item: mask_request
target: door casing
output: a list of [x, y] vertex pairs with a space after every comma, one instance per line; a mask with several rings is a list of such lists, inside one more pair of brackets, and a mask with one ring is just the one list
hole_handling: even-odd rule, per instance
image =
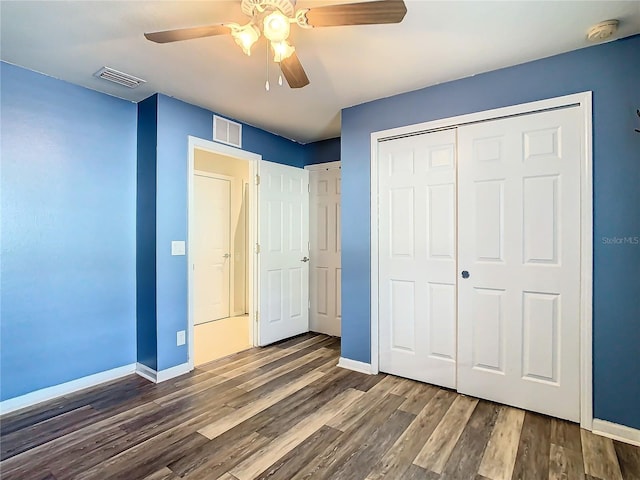
[[[258, 162], [262, 159], [261, 155], [230, 146], [188, 135], [187, 176], [187, 246], [186, 251], [187, 255], [188, 281], [187, 289], [188, 309], [187, 333], [188, 349], [188, 361], [190, 370], [194, 369], [194, 340], [193, 267], [193, 259], [191, 255], [190, 240], [193, 236], [194, 214], [193, 182], [194, 174], [195, 150], [201, 150], [231, 157], [249, 162], [249, 179], [255, 179], [258, 171]], [[249, 302], [248, 306], [250, 327], [250, 345], [255, 346], [257, 337], [257, 324], [255, 320], [255, 315], [257, 303], [257, 262], [255, 249], [250, 246], [256, 244], [257, 233], [256, 229], [257, 223], [257, 190], [255, 181], [249, 181], [249, 189], [248, 242], [250, 253], [247, 258], [249, 272], [247, 281]]]
[[371, 243], [371, 315], [370, 336], [371, 354], [370, 373], [375, 374], [379, 373], [379, 326], [378, 293], [379, 284], [378, 271], [378, 145], [381, 141], [475, 123], [571, 106], [579, 107], [582, 112], [583, 150], [580, 165], [581, 230], [580, 235], [580, 282], [580, 426], [592, 431], [593, 423], [592, 367], [592, 326], [593, 232], [593, 181], [592, 158], [592, 92], [588, 91], [565, 96], [489, 110], [386, 130], [371, 133], [370, 195]]

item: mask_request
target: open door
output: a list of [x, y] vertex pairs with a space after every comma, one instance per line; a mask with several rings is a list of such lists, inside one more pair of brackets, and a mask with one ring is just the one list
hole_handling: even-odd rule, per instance
[[308, 172], [302, 169], [264, 161], [259, 163], [258, 206], [258, 273], [259, 277], [258, 344], [262, 346], [309, 331], [309, 211]]

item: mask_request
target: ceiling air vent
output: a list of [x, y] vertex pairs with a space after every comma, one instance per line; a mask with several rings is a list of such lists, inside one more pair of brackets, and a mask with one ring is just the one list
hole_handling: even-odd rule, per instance
[[116, 70], [105, 66], [93, 75], [99, 78], [119, 84], [129, 88], [135, 88], [146, 81], [136, 77]]
[[234, 122], [216, 115], [213, 116], [213, 140], [240, 148], [242, 145], [242, 126], [240, 123]]

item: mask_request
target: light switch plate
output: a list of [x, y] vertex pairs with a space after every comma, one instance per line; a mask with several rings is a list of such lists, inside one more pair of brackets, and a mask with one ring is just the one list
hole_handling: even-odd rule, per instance
[[185, 345], [186, 341], [186, 334], [185, 330], [182, 330], [177, 332], [177, 346], [180, 346]]
[[171, 255], [174, 256], [184, 256], [186, 252], [186, 250], [185, 241], [172, 241], [171, 244]]

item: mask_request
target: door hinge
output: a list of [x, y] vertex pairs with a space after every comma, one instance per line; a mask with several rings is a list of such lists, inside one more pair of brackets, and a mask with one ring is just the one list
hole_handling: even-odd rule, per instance
[[308, 193], [310, 193], [310, 183], [308, 183]]
[[308, 250], [310, 253], [310, 241], [308, 241]]
[[255, 178], [255, 185], [260, 185], [260, 175], [256, 175]]
[[255, 253], [258, 254], [260, 253], [261, 247], [260, 249], [260, 244], [256, 243], [255, 248]]
[[259, 319], [259, 313], [257, 310], [255, 313], [255, 322], [257, 323]]

